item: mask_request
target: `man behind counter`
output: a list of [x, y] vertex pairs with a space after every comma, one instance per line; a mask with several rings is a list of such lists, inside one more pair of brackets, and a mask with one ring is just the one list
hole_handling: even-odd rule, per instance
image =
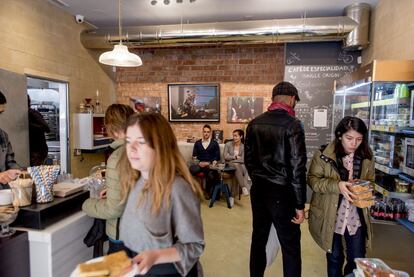
[[[19, 168], [14, 158], [14, 153], [10, 142], [8, 138], [8, 134], [0, 128], [0, 189], [8, 188], [8, 183], [13, 180], [16, 179], [20, 172]], [[0, 117], [2, 116], [1, 114], [5, 111], [5, 107], [7, 102], [6, 98], [0, 90]]]

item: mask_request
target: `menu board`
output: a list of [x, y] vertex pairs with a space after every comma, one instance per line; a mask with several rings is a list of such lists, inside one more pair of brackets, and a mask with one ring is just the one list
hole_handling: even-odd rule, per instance
[[359, 67], [358, 61], [361, 51], [345, 52], [342, 48], [341, 42], [318, 42], [316, 43], [291, 43], [286, 45], [285, 60], [285, 69], [284, 80], [290, 82], [296, 86], [299, 92], [300, 102], [298, 102], [295, 109], [296, 115], [302, 122], [304, 126], [308, 158], [309, 163], [315, 151], [319, 149], [321, 145], [329, 143], [332, 139], [331, 135], [332, 131], [332, 109], [334, 85], [334, 80], [339, 78], [355, 70]]

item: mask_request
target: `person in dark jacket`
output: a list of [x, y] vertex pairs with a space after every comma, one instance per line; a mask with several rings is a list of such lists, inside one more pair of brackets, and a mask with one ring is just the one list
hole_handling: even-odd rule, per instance
[[28, 96], [28, 105], [29, 111], [28, 109], [29, 121], [29, 135], [30, 157], [30, 166], [38, 166], [44, 164], [48, 154], [48, 147], [46, 142], [45, 133], [49, 133], [50, 129], [47, 123], [40, 112], [32, 108], [31, 107], [31, 103], [30, 96]]
[[209, 169], [210, 164], [220, 161], [220, 150], [219, 146], [217, 142], [211, 138], [211, 126], [207, 124], [203, 126], [203, 138], [195, 142], [192, 155], [194, 160], [198, 160], [198, 163], [190, 166], [190, 171], [193, 176], [195, 176], [201, 172], [203, 172], [206, 179], [206, 197], [207, 199], [211, 198], [212, 189], [216, 181], [218, 181], [217, 171], [213, 171]]
[[[8, 136], [7, 132], [0, 128], [0, 189], [9, 189], [8, 183], [13, 180], [17, 178], [20, 173], [19, 167], [16, 162], [14, 152]], [[0, 90], [0, 116], [4, 112], [6, 107], [7, 101], [5, 96]]]
[[282, 250], [283, 260], [283, 271], [285, 277], [301, 276], [301, 251], [300, 240], [301, 234], [299, 225], [304, 219], [304, 206], [306, 199], [306, 160], [307, 162], [304, 131], [301, 123], [295, 116], [294, 107], [299, 98], [297, 89], [291, 84], [287, 82], [282, 82], [273, 87], [272, 102], [267, 111], [250, 122], [247, 128], [245, 142], [245, 165], [252, 181], [251, 196], [253, 219], [253, 228], [250, 257], [250, 277], [263, 277], [266, 265], [266, 246], [271, 225], [275, 226]]

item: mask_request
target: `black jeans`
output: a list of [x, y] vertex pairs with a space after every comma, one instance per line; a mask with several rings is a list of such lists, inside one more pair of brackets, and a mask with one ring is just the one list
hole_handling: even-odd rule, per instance
[[[332, 246], [332, 253], [326, 253], [328, 277], [341, 277], [350, 274], [356, 267], [354, 260], [356, 258], [361, 258], [365, 257], [365, 237], [366, 233], [365, 228], [359, 227], [355, 235], [349, 235], [348, 230], [345, 231], [344, 236], [334, 233], [333, 241]], [[344, 255], [344, 249], [342, 241], [342, 237], [344, 237], [346, 245], [346, 257], [347, 263], [343, 273]]]
[[[178, 272], [173, 263], [164, 263], [166, 264], [161, 264], [153, 265], [148, 272], [144, 275], [136, 275], [135, 277], [141, 276], [150, 277], [182, 277]], [[198, 276], [197, 267], [197, 262], [186, 276], [187, 277], [196, 277]], [[136, 256], [138, 252], [135, 252], [126, 247], [124, 247], [124, 249], [129, 257], [132, 258]]]
[[293, 193], [286, 188], [277, 188], [272, 184], [253, 184], [251, 191], [251, 200], [253, 216], [253, 230], [250, 257], [250, 277], [263, 277], [266, 265], [266, 246], [272, 222], [276, 229], [282, 252], [283, 258], [283, 271], [285, 277], [301, 277], [301, 253], [300, 238], [301, 236], [300, 225], [290, 222], [296, 213], [294, 206]]

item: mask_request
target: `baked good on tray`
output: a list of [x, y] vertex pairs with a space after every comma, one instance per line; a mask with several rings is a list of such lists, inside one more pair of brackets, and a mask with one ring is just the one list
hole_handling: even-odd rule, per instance
[[78, 265], [79, 277], [113, 277], [118, 276], [127, 268], [132, 265], [131, 259], [126, 255], [125, 251], [121, 251], [103, 257], [103, 260], [99, 262], [89, 263], [83, 263]]

